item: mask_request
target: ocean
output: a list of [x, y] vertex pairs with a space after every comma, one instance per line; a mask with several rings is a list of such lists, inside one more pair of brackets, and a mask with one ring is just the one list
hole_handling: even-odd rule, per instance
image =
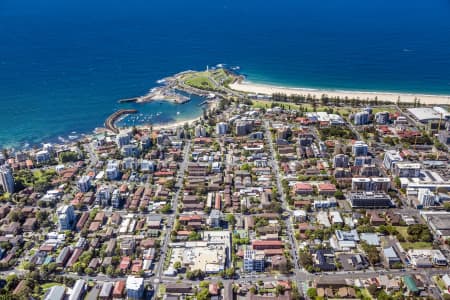
[[193, 1], [177, 0], [133, 0], [129, 1], [115, 0], [0, 0], [0, 148], [53, 141], [58, 137], [92, 132], [95, 127], [101, 126], [108, 115], [120, 108], [135, 107], [153, 123], [163, 123], [192, 118], [201, 115], [200, 98], [180, 106], [161, 102], [142, 104], [118, 104], [117, 99], [142, 95], [156, 85], [156, 80], [187, 69], [199, 70], [220, 63], [241, 67], [241, 71], [250, 81], [287, 86], [329, 89], [390, 91], [450, 95], [450, 2], [446, 0], [423, 1], [419, 0], [374, 0], [370, 1], [350, 0], [283, 0], [279, 1], [197, 0]]

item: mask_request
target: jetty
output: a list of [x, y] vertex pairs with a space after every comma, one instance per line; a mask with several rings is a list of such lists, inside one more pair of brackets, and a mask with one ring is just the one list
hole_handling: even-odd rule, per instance
[[137, 102], [139, 97], [133, 97], [131, 98], [127, 98], [121, 99], [117, 102], [121, 103], [136, 102]]
[[106, 119], [105, 123], [105, 127], [109, 130], [115, 133], [119, 133], [119, 129], [115, 126], [115, 122], [122, 116], [130, 114], [134, 114], [138, 112], [137, 111], [136, 109], [122, 109], [115, 112]]

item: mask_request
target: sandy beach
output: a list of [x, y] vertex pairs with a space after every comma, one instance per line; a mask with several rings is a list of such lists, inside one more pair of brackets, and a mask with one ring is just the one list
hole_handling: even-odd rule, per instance
[[189, 123], [187, 124], [191, 125], [197, 121], [198, 121], [202, 118], [201, 117], [197, 117], [197, 118], [179, 121], [165, 124], [159, 124], [152, 126], [153, 129], [158, 130], [162, 129], [175, 128], [184, 126], [184, 124]]
[[376, 96], [378, 100], [385, 101], [391, 101], [395, 103], [400, 96], [400, 102], [414, 102], [415, 98], [419, 99], [421, 104], [445, 104], [450, 105], [450, 95], [436, 95], [416, 94], [400, 93], [378, 92], [363, 92], [351, 91], [329, 90], [324, 90], [300, 88], [295, 88], [281, 87], [263, 84], [257, 84], [245, 81], [243, 82], [237, 82], [229, 85], [232, 90], [256, 94], [265, 94], [270, 95], [274, 93], [283, 93], [289, 95], [308, 95], [315, 96], [319, 100], [323, 94], [327, 94], [330, 97], [338, 97], [342, 98], [349, 97], [347, 98], [374, 99]]

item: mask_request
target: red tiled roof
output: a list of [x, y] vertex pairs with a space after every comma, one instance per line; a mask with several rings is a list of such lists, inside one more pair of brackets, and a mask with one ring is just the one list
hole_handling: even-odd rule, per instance
[[313, 189], [311, 184], [307, 183], [306, 183], [299, 182], [295, 184], [294, 187], [295, 190], [306, 190], [308, 191]]
[[321, 183], [323, 184], [318, 184], [318, 189], [322, 191], [336, 191], [336, 186], [334, 184], [326, 183]]
[[254, 240], [253, 242], [252, 240], [252, 245], [255, 246], [281, 246], [284, 244], [281, 241], [277, 240]]

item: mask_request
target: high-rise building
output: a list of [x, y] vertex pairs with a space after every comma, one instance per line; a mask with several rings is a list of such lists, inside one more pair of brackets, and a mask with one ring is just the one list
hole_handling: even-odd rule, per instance
[[225, 135], [227, 133], [228, 129], [228, 124], [224, 122], [221, 122], [216, 124], [216, 134], [219, 135]]
[[81, 177], [77, 183], [77, 186], [80, 191], [84, 193], [88, 191], [91, 186], [91, 180], [89, 176], [85, 175]]
[[338, 154], [334, 156], [333, 161], [333, 167], [336, 168], [347, 168], [349, 165], [349, 157], [346, 155], [342, 154]]
[[121, 204], [121, 199], [120, 194], [118, 189], [115, 189], [113, 192], [111, 199], [111, 205], [115, 208], [119, 208]]
[[120, 174], [119, 167], [119, 162], [114, 160], [109, 160], [107, 166], [106, 171], [106, 175], [109, 180], [114, 180], [118, 178]]
[[206, 131], [205, 127], [201, 125], [197, 125], [194, 130], [195, 136], [196, 137], [205, 137], [206, 135]]
[[13, 193], [14, 191], [14, 180], [12, 172], [10, 167], [5, 165], [0, 167], [0, 183], [3, 188], [4, 191], [9, 193]]
[[393, 168], [393, 174], [399, 177], [416, 178], [420, 176], [421, 164], [419, 163], [396, 163]]
[[386, 111], [384, 112], [380, 112], [375, 115], [375, 119], [376, 123], [381, 124], [385, 124], [389, 123], [390, 119], [390, 115], [388, 111], [387, 113]]
[[237, 120], [235, 127], [236, 125], [236, 134], [237, 136], [241, 136], [246, 135], [251, 132], [253, 127], [251, 122], [242, 120], [238, 121]]
[[130, 142], [130, 137], [128, 133], [121, 133], [116, 136], [116, 145], [117, 143], [118, 147], [123, 147], [121, 146], [128, 145]]
[[137, 299], [141, 299], [143, 298], [144, 290], [144, 280], [145, 279], [132, 276], [128, 276], [126, 282], [126, 287], [127, 295], [128, 299], [133, 299], [133, 300]]
[[367, 156], [368, 152], [368, 145], [362, 141], [357, 141], [353, 144], [352, 148], [352, 152], [355, 157], [360, 156]]
[[352, 192], [349, 197], [349, 201], [353, 208], [389, 208], [393, 206], [392, 200], [389, 195], [383, 192]]
[[97, 191], [96, 198], [96, 202], [102, 206], [109, 206], [111, 198], [111, 189], [109, 186], [105, 185], [103, 186], [101, 186]]
[[65, 205], [58, 208], [57, 211], [59, 227], [60, 232], [61, 231], [68, 230], [72, 230], [75, 223], [75, 216], [74, 209], [72, 205]]
[[372, 164], [372, 157], [368, 156], [356, 156], [354, 162], [354, 166], [359, 166], [368, 165]]
[[419, 202], [422, 207], [427, 207], [434, 206], [436, 201], [436, 196], [433, 192], [428, 189], [422, 188], [421, 187], [418, 191], [418, 198]]
[[365, 125], [369, 123], [369, 113], [366, 111], [362, 111], [364, 112], [359, 112], [354, 115], [354, 124], [357, 125]]
[[245, 251], [244, 256], [244, 271], [247, 272], [263, 272], [265, 267], [265, 258], [264, 251], [262, 250], [252, 250], [251, 248], [247, 248]]
[[401, 157], [399, 152], [395, 150], [389, 150], [387, 151], [386, 151], [384, 156], [383, 163], [384, 167], [388, 170], [392, 170], [397, 163], [403, 161], [403, 158]]

